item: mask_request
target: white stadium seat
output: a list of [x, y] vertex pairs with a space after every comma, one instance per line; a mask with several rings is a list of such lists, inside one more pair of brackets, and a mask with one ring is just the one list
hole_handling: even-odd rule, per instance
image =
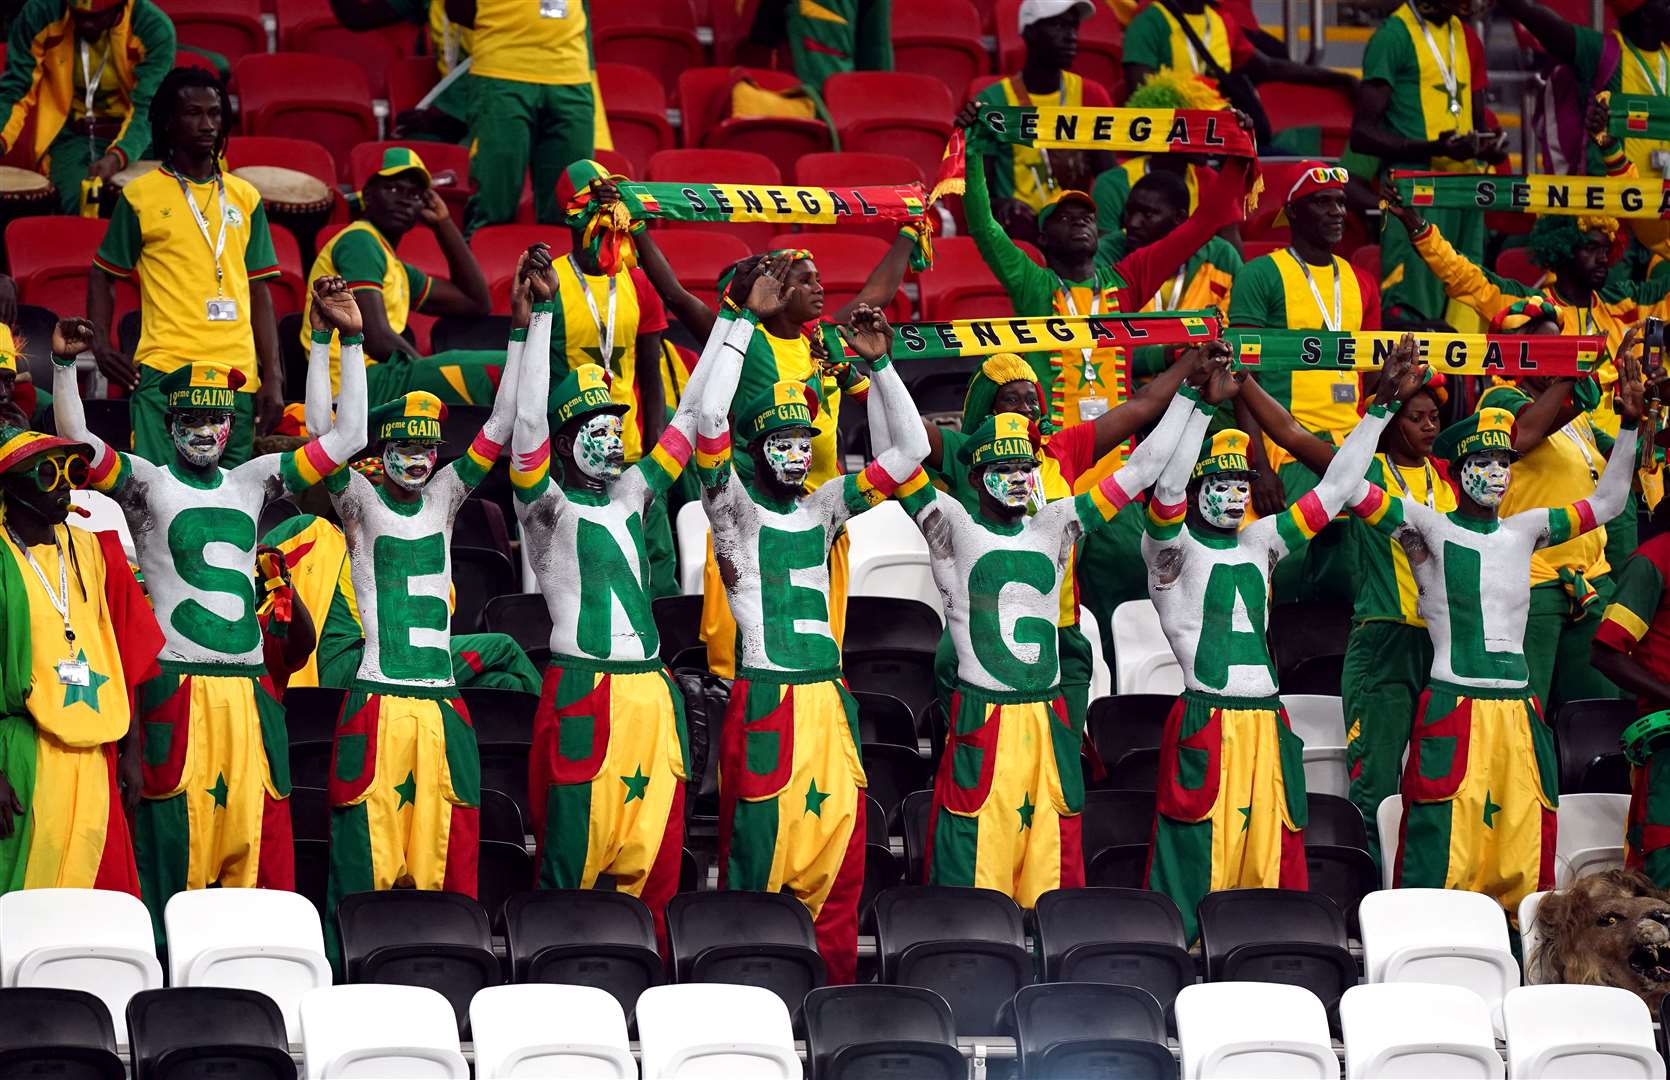
[[1500, 1030], [1499, 1013], [1502, 998], [1520, 983], [1520, 969], [1511, 952], [1506, 915], [1494, 899], [1483, 894], [1455, 890], [1410, 888], [1370, 892], [1358, 906], [1366, 982], [1396, 982], [1433, 983], [1470, 989], [1484, 1000]]
[[1630, 800], [1630, 795], [1611, 793], [1575, 793], [1561, 796], [1557, 814], [1557, 887], [1566, 887], [1579, 877], [1624, 865], [1624, 837]]
[[1291, 730], [1301, 738], [1307, 748], [1345, 747], [1346, 743], [1342, 699], [1337, 695], [1299, 694], [1282, 694], [1279, 699], [1286, 710]]
[[138, 898], [124, 892], [88, 889], [31, 889], [0, 895], [0, 987], [51, 987], [84, 990], [102, 999], [112, 1016], [119, 1046], [127, 1045], [126, 1003], [136, 992], [163, 987], [163, 972], [156, 954], [154, 932], [149, 912]]
[[296, 893], [261, 888], [218, 888], [179, 892], [168, 901], [164, 914], [169, 956], [169, 979], [172, 986], [215, 986], [257, 990], [273, 999], [282, 1011], [291, 1043], [300, 1043], [299, 1003], [306, 991], [331, 985], [332, 973], [326, 956], [319, 915], [310, 901]]
[[1112, 632], [1115, 651], [1114, 691], [1119, 694], [1144, 693], [1177, 694], [1183, 692], [1184, 684], [1181, 669], [1162, 631], [1156, 610], [1151, 600], [1134, 600], [1119, 604], [1113, 612]]
[[1281, 984], [1246, 982], [1222, 982], [1186, 985], [1175, 1000], [1176, 1031], [1182, 1050], [1182, 1080], [1269, 1078], [1333, 1080], [1339, 1076], [1339, 1062], [1332, 1048], [1326, 1014], [1320, 1000], [1306, 988]]
[[1350, 781], [1346, 747], [1338, 746], [1326, 746], [1314, 747], [1306, 745], [1302, 753], [1303, 767], [1307, 792], [1349, 798]]
[[582, 985], [528, 984], [487, 987], [476, 992], [469, 1007], [477, 1080], [507, 1080], [559, 1076], [569, 1080], [637, 1080], [637, 1066], [631, 1054], [625, 1016], [619, 1002], [606, 990]]
[[305, 1078], [313, 1080], [469, 1080], [469, 1067], [459, 1049], [456, 1014], [447, 999], [432, 989], [414, 986], [368, 984], [327, 987], [306, 992], [300, 1004]]
[[1620, 988], [1584, 985], [1540, 985], [1513, 989], [1503, 1004], [1509, 1075], [1516, 1080], [1595, 1078], [1599, 1080], [1664, 1080], [1665, 1063], [1658, 1052], [1651, 1014], [1643, 1001], [1634, 993]]
[[1382, 862], [1382, 888], [1388, 890], [1393, 888], [1404, 801], [1399, 793], [1384, 798], [1376, 809], [1376, 828], [1380, 839]]
[[943, 600], [932, 577], [926, 544], [917, 526], [897, 501], [889, 500], [850, 520], [846, 526], [851, 542], [849, 553], [849, 593], [853, 595], [893, 596], [921, 600], [943, 616]]
[[643, 1080], [691, 1080], [696, 1077], [717, 1080], [801, 1080], [804, 1070], [795, 1050], [791, 1019], [782, 998], [767, 988], [746, 985], [687, 983], [652, 987], [640, 994], [635, 1011], [642, 1055]]
[[1412, 983], [1361, 984], [1347, 989], [1338, 1007], [1346, 1053], [1346, 1076], [1352, 1080], [1381, 1080], [1385, 1078], [1443, 1077], [1452, 1080], [1503, 1080], [1505, 1064], [1496, 1049], [1489, 1010], [1476, 993], [1458, 987]]
[[1080, 629], [1089, 642], [1092, 656], [1092, 670], [1090, 688], [1090, 701], [1112, 694], [1112, 682], [1108, 666], [1104, 657], [1100, 623], [1092, 611], [1081, 604], [1079, 610]]
[[1540, 926], [1536, 922], [1542, 899], [1549, 895], [1549, 891], [1538, 891], [1527, 895], [1519, 904], [1518, 917], [1521, 934], [1521, 956], [1525, 985], [1536, 985], [1541, 981], [1536, 977], [1537, 969], [1533, 961], [1541, 940]]
[[709, 521], [700, 500], [694, 500], [681, 507], [676, 517], [675, 529], [678, 552], [678, 578], [680, 591], [688, 596], [703, 593], [703, 572], [708, 544]]

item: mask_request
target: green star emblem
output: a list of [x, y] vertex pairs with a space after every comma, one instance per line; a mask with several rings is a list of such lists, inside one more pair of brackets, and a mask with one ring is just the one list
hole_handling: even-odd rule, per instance
[[636, 800], [645, 800], [649, 778], [643, 774], [640, 766], [635, 767], [635, 774], [631, 776], [621, 776], [620, 778], [627, 789], [624, 804]]
[[1243, 816], [1243, 821], [1241, 831], [1246, 833], [1250, 826], [1250, 815], [1251, 809], [1250, 805], [1238, 808], [1238, 812]]
[[1091, 387], [1100, 385], [1100, 375], [1097, 367], [1089, 355], [1085, 355], [1082, 361], [1080, 376], [1081, 384], [1085, 387]]
[[220, 772], [217, 776], [216, 784], [206, 791], [213, 797], [216, 808], [227, 808], [228, 787], [224, 772]]
[[825, 800], [829, 797], [829, 793], [818, 791], [815, 778], [810, 783], [805, 798], [805, 812], [811, 813], [821, 817], [821, 808]]
[[1023, 803], [1016, 809], [1020, 819], [1020, 827], [1018, 831], [1024, 831], [1032, 826], [1035, 807], [1030, 798], [1030, 794], [1028, 793], [1023, 796]]
[[414, 804], [416, 791], [415, 776], [414, 771], [409, 771], [407, 776], [403, 782], [394, 786], [394, 790], [400, 798], [396, 810], [403, 808], [409, 804]]
[[1494, 828], [1494, 816], [1503, 808], [1493, 802], [1491, 793], [1488, 789], [1483, 814], [1483, 821], [1487, 828]]
[[[96, 713], [100, 711], [98, 700], [98, 691], [110, 678], [95, 671], [88, 666], [88, 686], [65, 685], [64, 708], [79, 702], [87, 705]], [[75, 658], [79, 663], [86, 664], [87, 660], [85, 650], [80, 650]]]
[[583, 353], [589, 358], [590, 362], [606, 369], [616, 376], [624, 375], [621, 363], [626, 350], [625, 344], [618, 344], [613, 347], [607, 362], [603, 357], [601, 344], [595, 347], [581, 347], [579, 351]]

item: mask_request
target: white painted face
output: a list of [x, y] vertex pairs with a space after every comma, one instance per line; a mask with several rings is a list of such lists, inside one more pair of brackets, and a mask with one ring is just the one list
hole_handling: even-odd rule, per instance
[[1238, 529], [1243, 521], [1247, 504], [1250, 498], [1250, 483], [1245, 477], [1232, 474], [1215, 474], [1202, 481], [1197, 495], [1198, 507], [1203, 519], [1211, 526], [1222, 529]]
[[420, 490], [433, 474], [438, 456], [438, 444], [426, 441], [391, 441], [385, 445], [382, 457], [386, 479], [406, 490]]
[[617, 479], [625, 469], [623, 430], [623, 420], [619, 414], [593, 414], [582, 422], [576, 432], [573, 452], [576, 465], [587, 476], [607, 484]]
[[988, 467], [982, 472], [982, 482], [988, 494], [1001, 505], [1013, 509], [1023, 509], [1032, 504], [1038, 471], [1035, 465], [1017, 460], [999, 462]]
[[798, 487], [804, 484], [812, 464], [812, 439], [811, 434], [791, 430], [771, 433], [765, 436], [763, 444], [764, 456], [768, 465], [780, 483], [788, 487]]
[[1497, 508], [1504, 498], [1509, 485], [1512, 459], [1510, 454], [1502, 449], [1470, 455], [1460, 465], [1460, 482], [1463, 492], [1476, 503], [1487, 508]]
[[194, 466], [201, 468], [216, 465], [223, 455], [229, 439], [233, 418], [232, 413], [225, 411], [181, 410], [173, 414], [170, 426], [171, 438], [178, 452]]

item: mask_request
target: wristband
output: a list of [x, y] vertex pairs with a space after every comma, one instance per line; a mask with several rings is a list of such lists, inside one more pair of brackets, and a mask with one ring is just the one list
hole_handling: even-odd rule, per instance
[[363, 333], [341, 338], [340, 343], [342, 347], [357, 346], [363, 345], [365, 339]]
[[868, 363], [872, 373], [879, 373], [891, 365], [892, 361], [889, 353], [884, 353], [881, 357]]
[[68, 368], [74, 366], [77, 359], [73, 356], [66, 357], [55, 354], [52, 357], [54, 365], [58, 367]]
[[1179, 386], [1177, 393], [1186, 398], [1197, 403], [1203, 403], [1203, 396], [1201, 390], [1186, 382]]
[[1382, 404], [1376, 400], [1369, 407], [1366, 411], [1367, 416], [1378, 418], [1387, 418], [1394, 414], [1391, 406]]
[[310, 339], [313, 343], [329, 345], [334, 335], [333, 330], [326, 328], [324, 329], [312, 329], [310, 335]]
[[532, 312], [535, 314], [542, 313], [551, 314], [555, 312], [556, 308], [556, 301], [554, 299], [545, 301], [537, 301], [532, 306]]
[[1637, 430], [1639, 424], [1638, 420], [1620, 415], [1620, 430], [1628, 430], [1632, 431]]
[[743, 318], [756, 327], [761, 326], [761, 319], [750, 309], [744, 306], [738, 306], [737, 310]]

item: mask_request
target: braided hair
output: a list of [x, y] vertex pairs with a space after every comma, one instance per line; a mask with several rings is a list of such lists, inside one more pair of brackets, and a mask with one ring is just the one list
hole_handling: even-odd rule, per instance
[[180, 93], [186, 89], [201, 88], [214, 90], [219, 98], [222, 115], [222, 124], [214, 150], [216, 160], [223, 158], [232, 118], [232, 112], [225, 84], [219, 76], [199, 67], [176, 67], [165, 76], [154, 95], [149, 112], [152, 150], [165, 164], [171, 164], [171, 150], [168, 144], [168, 133], [177, 112]]

